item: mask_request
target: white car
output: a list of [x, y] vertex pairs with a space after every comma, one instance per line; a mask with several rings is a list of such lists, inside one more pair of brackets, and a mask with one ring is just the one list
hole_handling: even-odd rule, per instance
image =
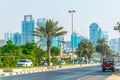
[[[43, 65], [46, 66], [48, 66], [48, 61], [45, 61]], [[50, 63], [50, 67], [52, 65], [51, 61]]]
[[20, 60], [17, 64], [17, 66], [22, 66], [26, 67], [29, 66], [33, 66], [33, 64], [31, 60], [29, 59], [24, 59]]
[[64, 61], [60, 61], [59, 65], [60, 64], [61, 65], [65, 65], [67, 63]]
[[120, 62], [116, 62], [118, 63], [115, 63], [115, 69], [116, 69], [120, 70]]

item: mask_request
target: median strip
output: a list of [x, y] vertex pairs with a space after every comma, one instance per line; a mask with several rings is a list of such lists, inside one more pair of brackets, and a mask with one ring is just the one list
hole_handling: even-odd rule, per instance
[[91, 64], [86, 64], [82, 65], [76, 65], [64, 66], [60, 67], [56, 66], [53, 66], [49, 68], [45, 67], [34, 68], [30, 68], [16, 69], [10, 69], [6, 70], [8, 69], [4, 70], [6, 72], [1, 72], [0, 75], [0, 77], [4, 77], [9, 76], [18, 75], [32, 73], [43, 72], [47, 71], [51, 71], [64, 69], [75, 68], [80, 67], [91, 66], [100, 65], [98, 64], [93, 64], [95, 65]]

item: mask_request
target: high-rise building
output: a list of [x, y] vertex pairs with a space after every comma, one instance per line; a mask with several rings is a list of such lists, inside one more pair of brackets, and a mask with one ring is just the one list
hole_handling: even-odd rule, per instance
[[60, 47], [62, 45], [60, 44], [64, 45], [59, 41], [64, 41], [64, 37], [63, 36], [60, 36], [56, 37], [52, 37], [52, 42], [51, 46]]
[[120, 57], [120, 38], [118, 38], [118, 53]]
[[108, 36], [109, 38], [108, 32], [104, 31], [103, 34], [103, 38], [105, 39], [105, 43], [108, 45], [109, 45], [109, 41], [108, 38], [109, 40]]
[[45, 27], [45, 18], [40, 18], [38, 19], [37, 20], [37, 24], [36, 22], [37, 26]]
[[51, 46], [55, 46], [56, 48], [58, 45], [58, 37], [52, 37], [51, 39], [52, 43]]
[[65, 44], [59, 41], [64, 41], [64, 37], [62, 36], [58, 36], [58, 43], [57, 47], [60, 47], [62, 45], [63, 46]]
[[32, 31], [36, 30], [35, 29], [35, 23], [32, 17], [32, 15], [26, 15], [25, 14], [24, 19], [22, 22], [22, 32], [21, 30], [22, 38], [22, 44], [24, 44], [28, 42], [34, 41], [34, 36], [32, 35]]
[[[80, 43], [80, 36], [75, 32], [73, 32], [73, 35], [71, 35], [71, 46], [72, 44], [72, 38], [73, 36], [73, 47], [74, 49], [78, 48], [78, 44]], [[72, 49], [72, 46], [71, 47]]]
[[[41, 40], [40, 45], [41, 47], [46, 48], [47, 48], [47, 46], [46, 41], [47, 41], [45, 37], [41, 36], [42, 37], [36, 37], [36, 41], [38, 41], [40, 39]], [[41, 18], [37, 19], [36, 25], [39, 27], [45, 27], [45, 18]]]
[[112, 52], [117, 54], [118, 52], [118, 39], [114, 39], [116, 38], [110, 40], [110, 47], [112, 51]]
[[80, 42], [89, 42], [91, 41], [87, 38], [81, 35], [80, 36]]
[[21, 43], [21, 34], [17, 32], [13, 34], [13, 43], [17, 45], [20, 45]]
[[5, 40], [0, 40], [0, 46], [4, 46], [5, 44]]
[[93, 44], [93, 46], [96, 46], [97, 45], [97, 41], [98, 39], [102, 39], [102, 35], [103, 33], [101, 29], [98, 25], [97, 23], [93, 23], [89, 26], [90, 32], [90, 40]]
[[13, 40], [13, 33], [11, 32], [7, 32], [6, 34], [5, 32], [4, 38], [5, 36], [5, 41], [11, 40], [12, 42]]

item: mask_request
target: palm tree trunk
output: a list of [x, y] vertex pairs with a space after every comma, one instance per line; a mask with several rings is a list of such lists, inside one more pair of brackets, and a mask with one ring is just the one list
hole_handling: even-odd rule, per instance
[[88, 64], [88, 59], [87, 52], [85, 56], [86, 58], [86, 64]]
[[50, 66], [50, 53], [51, 41], [49, 40], [47, 40], [47, 46], [48, 58], [48, 66]]

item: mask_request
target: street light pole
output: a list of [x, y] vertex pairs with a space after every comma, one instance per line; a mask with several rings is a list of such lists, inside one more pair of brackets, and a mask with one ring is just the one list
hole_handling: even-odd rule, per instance
[[67, 12], [71, 13], [71, 20], [72, 32], [72, 42], [71, 40], [72, 44], [72, 55], [73, 65], [74, 63], [74, 45], [73, 32], [73, 13], [75, 13], [75, 10], [70, 10]]

